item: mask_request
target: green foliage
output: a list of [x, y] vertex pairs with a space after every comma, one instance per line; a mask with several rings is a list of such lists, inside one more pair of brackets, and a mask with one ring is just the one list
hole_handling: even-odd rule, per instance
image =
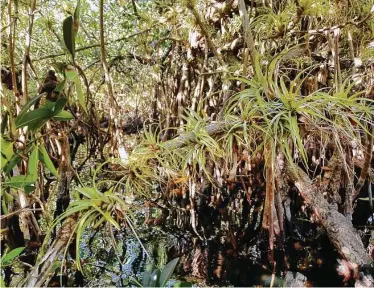
[[[120, 226], [113, 216], [114, 215], [127, 221], [130, 221], [127, 215], [128, 205], [120, 198], [110, 191], [107, 191], [103, 193], [94, 188], [86, 187], [81, 188], [77, 188], [76, 192], [83, 196], [82, 200], [78, 195], [78, 200], [72, 202], [63, 214], [55, 220], [53, 227], [65, 219], [77, 213], [82, 214], [74, 230], [76, 233], [76, 249], [79, 251], [82, 236], [85, 230], [89, 227], [96, 229], [105, 223], [109, 223], [109, 230], [112, 226], [119, 230]], [[82, 271], [79, 252], [76, 256], [76, 264], [78, 269]], [[70, 237], [69, 244], [72, 239], [72, 237]]]
[[53, 116], [53, 119], [57, 121], [68, 121], [74, 119], [73, 115], [69, 112], [67, 111], [60, 111], [60, 112]]
[[200, 171], [202, 171], [207, 178], [211, 179], [210, 171], [207, 168], [207, 163], [208, 159], [214, 161], [223, 157], [224, 153], [216, 139], [208, 134], [205, 128], [208, 122], [204, 117], [193, 111], [186, 111], [183, 117], [186, 123], [183, 127], [185, 133], [193, 133], [194, 136], [193, 141], [184, 147], [175, 151], [169, 152], [171, 157], [175, 158], [174, 163], [178, 163], [179, 167], [178, 171], [186, 171], [190, 168], [191, 176], [201, 175]]
[[39, 145], [39, 160], [44, 163], [45, 167], [56, 177], [60, 176], [59, 175], [58, 172], [54, 166], [52, 162], [44, 145]]
[[[141, 284], [137, 281], [138, 285], [142, 287], [166, 287], [167, 282], [171, 279], [172, 275], [177, 264], [179, 260], [179, 258], [175, 258], [165, 265], [165, 266], [161, 272], [159, 269], [153, 269], [153, 266], [149, 268], [145, 271], [143, 273], [142, 280], [142, 284]], [[178, 281], [173, 287], [192, 287], [191, 283]]]
[[[106, 36], [105, 42], [117, 104], [123, 114], [136, 110], [141, 116], [153, 114], [160, 120], [159, 130], [151, 128], [145, 131], [140, 144], [136, 138], [132, 154], [124, 161], [108, 160], [95, 172], [92, 187], [76, 188], [78, 195], [65, 212], [53, 225], [75, 214], [79, 222], [75, 228], [78, 251], [83, 233], [89, 229], [107, 228], [109, 232], [127, 225], [135, 232], [130, 216], [130, 205], [124, 200], [131, 194], [149, 199], [156, 186], [161, 186], [176, 178], [183, 179], [183, 185], [207, 179], [215, 184], [210, 167], [216, 165], [236, 177], [240, 153], [244, 149], [254, 154], [269, 146], [272, 165], [278, 153], [283, 153], [289, 163], [302, 162], [306, 165], [309, 159], [304, 143], [309, 136], [317, 137], [324, 143], [331, 139], [342, 153], [343, 146], [351, 141], [360, 142], [357, 135], [368, 134], [373, 117], [372, 101], [363, 97], [361, 85], [352, 85], [350, 73], [357, 73], [365, 85], [373, 53], [371, 45], [374, 28], [372, 19], [356, 24], [371, 13], [372, 0], [354, 1], [348, 7], [344, 1], [308, 0], [274, 2], [271, 8], [265, 5], [247, 5], [257, 51], [256, 59], [245, 60], [247, 49], [242, 49], [244, 36], [239, 13], [224, 1], [213, 6], [206, 1], [125, 1], [104, 3], [106, 27], [98, 27], [98, 2], [77, 0], [75, 10], [73, 4], [62, 1], [39, 1], [35, 13], [29, 13], [28, 3], [13, 1], [19, 11], [10, 16], [14, 24], [15, 64], [28, 58], [27, 73], [28, 94], [24, 99], [30, 98], [16, 118], [16, 96], [4, 88], [4, 103], [10, 104], [1, 115], [1, 167], [5, 181], [1, 192], [3, 211], [15, 200], [11, 194], [18, 188], [30, 193], [45, 180], [37, 178], [44, 173], [41, 164], [55, 176], [59, 176], [48, 153], [52, 137], [42, 129], [48, 121], [60, 128], [58, 121], [70, 121], [74, 116], [64, 109], [68, 100], [72, 112], [76, 101], [86, 113], [73, 113], [79, 117], [69, 128], [71, 132], [77, 127], [84, 129], [88, 145], [99, 142], [100, 149], [106, 149], [106, 141], [114, 135], [105, 134], [99, 127], [98, 115], [107, 113], [109, 106], [104, 87], [105, 81], [101, 72], [98, 31], [103, 28]], [[352, 57], [361, 57], [365, 63], [360, 67], [350, 67], [341, 74], [347, 79], [343, 85], [323, 84], [328, 87], [309, 95], [301, 92], [305, 76], [316, 76], [316, 68], [330, 60], [324, 56], [332, 50], [330, 41], [338, 30], [330, 28], [339, 23], [342, 31], [351, 29], [354, 41]], [[43, 95], [32, 97], [41, 85], [38, 76], [43, 74], [49, 65], [54, 65], [62, 80], [53, 91], [60, 97], [56, 102], [46, 101], [42, 107], [32, 110], [35, 104]], [[164, 128], [191, 135], [192, 140], [181, 148], [171, 150], [162, 141], [166, 138]], [[174, 262], [161, 271], [156, 269], [144, 277], [147, 285], [164, 286], [171, 275]], [[235, 75], [254, 75], [247, 79], [239, 79], [247, 87], [226, 101], [226, 80], [235, 89], [236, 79], [227, 79], [227, 71], [235, 71]], [[346, 60], [352, 61], [345, 33], [341, 33], [339, 39], [341, 70]], [[213, 120], [231, 123], [230, 129], [211, 136], [205, 129]], [[110, 171], [122, 177], [119, 181], [107, 179], [96, 182], [102, 167], [111, 162]], [[199, 25], [187, 6], [201, 14], [208, 35], [202, 35]], [[23, 55], [24, 35], [32, 30], [30, 55]], [[217, 55], [211, 53], [214, 44], [226, 65], [217, 65]], [[2, 58], [8, 66], [10, 54], [5, 44]], [[305, 31], [318, 29], [326, 26], [326, 35]], [[115, 182], [115, 187], [100, 193], [102, 187]], [[28, 25], [31, 15], [35, 15], [32, 29], [28, 30]], [[2, 17], [2, 27], [7, 28], [7, 17]], [[153, 94], [156, 102], [154, 108], [149, 104]], [[78, 268], [82, 269], [78, 255], [76, 260]], [[184, 107], [195, 107], [187, 111], [181, 112]], [[164, 135], [156, 134], [153, 130], [162, 131]], [[296, 42], [300, 45], [290, 49]], [[329, 70], [330, 76], [337, 72]], [[90, 93], [85, 96], [84, 88]]]
[[29, 110], [36, 102], [38, 100], [43, 96], [41, 95], [39, 95], [34, 97], [23, 106], [21, 111], [20, 112], [17, 117], [17, 122], [22, 121], [22, 120], [25, 115]]
[[8, 252], [4, 253], [1, 257], [0, 261], [1, 263], [1, 267], [8, 266], [24, 251], [25, 247], [18, 247]]
[[7, 175], [9, 175], [11, 171], [15, 166], [19, 164], [22, 159], [22, 157], [18, 154], [14, 154], [10, 161], [7, 163], [3, 170], [3, 172]]
[[[16, 119], [15, 123], [17, 128], [21, 128], [27, 126], [31, 131], [35, 131], [39, 129], [44, 126], [46, 122], [50, 119], [54, 119], [55, 118], [62, 122], [60, 111], [61, 113], [67, 102], [67, 97], [60, 97], [56, 102], [52, 102], [47, 100], [43, 108], [39, 108], [28, 112], [27, 111], [31, 106], [30, 104], [26, 104], [25, 107], [29, 107], [25, 110], [25, 112], [20, 114]], [[63, 116], [68, 120], [72, 119], [71, 113], [64, 111]], [[29, 101], [33, 103], [33, 100]]]
[[[9, 251], [1, 251], [3, 252], [0, 260], [0, 268], [4, 268], [4, 267], [12, 265], [13, 263], [16, 259], [25, 249], [25, 247], [19, 247]], [[0, 287], [6, 287], [2, 275], [0, 275]]]
[[14, 154], [13, 149], [13, 143], [4, 139], [2, 135], [0, 135], [0, 146], [1, 152], [0, 150], [1, 156], [0, 169], [3, 169], [7, 163], [11, 160]]
[[326, 8], [329, 4], [327, 0], [300, 0], [299, 4], [301, 8], [302, 15], [309, 16], [324, 16], [328, 12]]
[[42, 127], [48, 120], [48, 119], [52, 118], [54, 113], [51, 109], [39, 108], [25, 114], [22, 118], [17, 118], [18, 121], [16, 121], [17, 128], [21, 128], [25, 126], [28, 126], [31, 131], [34, 131]]
[[[67, 210], [55, 220], [54, 224], [51, 228], [51, 230], [62, 221], [67, 218], [78, 213], [80, 214], [79, 219], [69, 240], [69, 244], [71, 242], [75, 232], [76, 234], [76, 249], [79, 251], [83, 234], [85, 230], [89, 228], [96, 229], [106, 226], [110, 234], [112, 234], [112, 228], [121, 229], [120, 223], [127, 225], [142, 245], [132, 223], [130, 208], [128, 204], [119, 196], [114, 193], [113, 188], [103, 193], [94, 187], [83, 187], [81, 188], [76, 188], [75, 192], [77, 200], [71, 202]], [[79, 252], [76, 255], [76, 261], [77, 269], [83, 272]], [[116, 245], [112, 236], [114, 249], [116, 249]], [[47, 237], [44, 243], [47, 243], [49, 237]]]
[[4, 182], [5, 187], [22, 188], [26, 188], [24, 187], [29, 186], [26, 191], [30, 193], [33, 190], [30, 186], [34, 184], [37, 181], [38, 177], [38, 169], [39, 151], [38, 147], [36, 145], [32, 145], [30, 149], [31, 151], [28, 162], [28, 168], [27, 175], [22, 175], [12, 176], [9, 180]]
[[64, 42], [66, 47], [74, 60], [75, 56], [75, 50], [76, 36], [78, 32], [79, 26], [80, 4], [81, 0], [78, 0], [77, 3], [73, 16], [68, 16], [63, 22], [63, 32]]
[[29, 158], [28, 165], [28, 174], [32, 180], [36, 181], [38, 176], [37, 175], [38, 169], [39, 151], [38, 146], [34, 145], [32, 148], [32, 151]]
[[[353, 140], [357, 131], [361, 130], [368, 134], [367, 125], [372, 123], [374, 113], [371, 107], [366, 104], [373, 102], [361, 97], [361, 93], [351, 94], [351, 86], [344, 85], [343, 89], [332, 95], [318, 91], [313, 94], [305, 96], [301, 95], [301, 87], [303, 83], [300, 79], [304, 71], [299, 72], [295, 79], [289, 79], [284, 76], [279, 77], [275, 73], [276, 64], [288, 52], [283, 52], [270, 63], [266, 78], [261, 75], [249, 80], [244, 80], [249, 87], [231, 98], [226, 110], [226, 117], [232, 117], [239, 116], [242, 121], [250, 122], [246, 133], [254, 135], [262, 135], [263, 143], [272, 143], [274, 157], [278, 147], [286, 157], [289, 163], [295, 163], [295, 153], [299, 154], [305, 165], [307, 164], [307, 157], [303, 142], [305, 129], [323, 137], [334, 139], [338, 148], [342, 146], [341, 141], [348, 141]], [[349, 113], [340, 113], [344, 111]], [[339, 135], [344, 137], [335, 137]]]
[[78, 97], [78, 101], [81, 106], [84, 110], [86, 112], [87, 112], [86, 103], [81, 84], [78, 73], [76, 71], [73, 66], [68, 65], [65, 69], [65, 75], [66, 79], [71, 80], [75, 84]]
[[152, 190], [153, 185], [153, 181], [156, 181], [158, 179], [157, 172], [154, 165], [155, 164], [154, 159], [151, 148], [145, 147], [135, 150], [129, 158], [128, 163], [118, 162], [118, 164], [122, 165], [124, 170], [121, 172], [123, 176], [118, 183], [118, 185], [123, 185], [126, 192], [124, 193], [127, 195], [138, 195], [149, 196]]

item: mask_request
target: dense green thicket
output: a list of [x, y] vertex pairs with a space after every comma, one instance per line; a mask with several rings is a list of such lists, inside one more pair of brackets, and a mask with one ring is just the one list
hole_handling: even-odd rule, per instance
[[[86, 237], [93, 240], [97, 231], [110, 244], [119, 262], [123, 261], [123, 246], [117, 243], [123, 233], [132, 234], [146, 252], [133, 214], [145, 213], [144, 225], [188, 231], [186, 248], [171, 248], [168, 260], [181, 256], [179, 274], [210, 283], [247, 285], [251, 281], [231, 282], [237, 277], [231, 265], [236, 261], [254, 261], [271, 271], [271, 285], [287, 280], [287, 271], [304, 272], [300, 265], [293, 264], [291, 249], [296, 238], [305, 239], [312, 235], [316, 241], [325, 234], [336, 251], [336, 264], [342, 282], [370, 285], [373, 279], [366, 268], [371, 262], [372, 239], [361, 237], [356, 228], [367, 225], [373, 208], [371, 186], [372, 180], [374, 69], [374, 1], [279, 0], [113, 1], [1, 1], [1, 222], [2, 278], [6, 285], [46, 286], [54, 275], [66, 275], [69, 284], [75, 284], [70, 274], [88, 272], [86, 284], [95, 277], [80, 253]], [[154, 284], [164, 285], [174, 269], [175, 261], [166, 267]], [[266, 243], [255, 258], [248, 251]], [[151, 283], [146, 272], [142, 284]], [[301, 218], [310, 224], [294, 224]], [[364, 278], [356, 276], [361, 268]]]

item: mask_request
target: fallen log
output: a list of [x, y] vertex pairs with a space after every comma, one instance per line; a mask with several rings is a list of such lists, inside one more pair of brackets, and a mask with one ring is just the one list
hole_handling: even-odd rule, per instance
[[300, 167], [288, 165], [285, 172], [289, 179], [298, 189], [302, 197], [305, 201], [315, 212], [322, 225], [326, 230], [329, 238], [343, 258], [348, 261], [360, 265], [368, 264], [372, 262], [372, 260], [366, 252], [366, 250], [357, 231], [353, 226], [351, 221], [337, 210], [336, 206], [328, 203], [320, 191], [317, 190], [308, 176]]

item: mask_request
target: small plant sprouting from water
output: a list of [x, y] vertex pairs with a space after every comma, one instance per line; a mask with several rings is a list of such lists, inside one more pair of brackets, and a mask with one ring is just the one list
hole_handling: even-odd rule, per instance
[[[179, 258], [175, 258], [165, 265], [165, 266], [162, 271], [159, 269], [154, 269], [153, 265], [143, 273], [142, 278], [142, 282], [139, 281], [135, 279], [133, 279], [136, 284], [140, 287], [167, 287], [167, 284], [171, 277], [179, 260]], [[172, 286], [174, 287], [192, 287], [191, 283], [179, 281]]]

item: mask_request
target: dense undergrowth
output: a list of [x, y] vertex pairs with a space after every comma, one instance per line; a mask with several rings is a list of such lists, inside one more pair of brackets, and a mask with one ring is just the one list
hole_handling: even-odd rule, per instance
[[[111, 3], [84, 1], [9, 1], [1, 1], [1, 247], [2, 285], [13, 286], [73, 285], [80, 286], [97, 284], [120, 285], [165, 286], [175, 267], [179, 280], [172, 285], [188, 285], [192, 283], [242, 286], [337, 285], [372, 285], [372, 239], [368, 229], [372, 221], [372, 180], [374, 70], [373, 53], [374, 25], [372, 0], [354, 1], [299, 0], [246, 1], [242, 0], [214, 1], [119, 1]], [[171, 241], [163, 250], [156, 247], [160, 234]], [[142, 252], [128, 258], [126, 250], [133, 248], [132, 240]], [[98, 267], [111, 272], [113, 280], [101, 278]], [[129, 275], [124, 269], [129, 262], [134, 275]], [[322, 280], [315, 276], [319, 273], [332, 276]], [[146, 270], [145, 265], [153, 263], [159, 266]]]

